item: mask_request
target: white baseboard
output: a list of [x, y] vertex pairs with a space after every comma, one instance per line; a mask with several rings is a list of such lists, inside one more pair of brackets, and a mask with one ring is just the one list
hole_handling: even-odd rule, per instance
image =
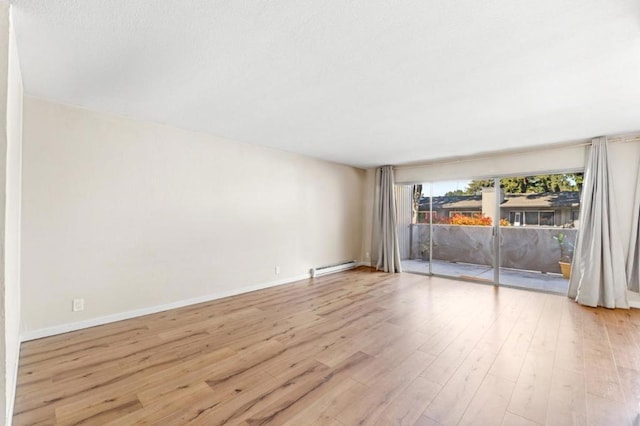
[[310, 278], [310, 273], [305, 274], [270, 282], [212, 294], [194, 298], [173, 302], [166, 304], [148, 307], [94, 318], [72, 323], [63, 324], [51, 327], [28, 331], [21, 335], [21, 341], [23, 342], [87, 328], [106, 324], [119, 321], [187, 306], [259, 290], [303, 280]]
[[[63, 324], [51, 327], [28, 331], [21, 335], [21, 342], [32, 340], [110, 323], [187, 306], [259, 290], [303, 280], [310, 278], [310, 273], [300, 275], [275, 281], [207, 295], [199, 297], [173, 302], [166, 304], [148, 307], [71, 323]], [[629, 300], [630, 307], [640, 309], [640, 300]], [[357, 266], [371, 266], [370, 261], [358, 261]], [[12, 372], [17, 378], [17, 364], [16, 369]], [[15, 391], [11, 397], [15, 399]]]

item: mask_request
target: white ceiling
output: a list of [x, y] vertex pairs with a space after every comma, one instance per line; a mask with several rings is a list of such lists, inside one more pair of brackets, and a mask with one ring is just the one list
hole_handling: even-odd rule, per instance
[[11, 0], [26, 94], [209, 133], [237, 141], [258, 144], [357, 166], [394, 164], [568, 141], [640, 130], [640, 2], [636, 0], [364, 0], [360, 1], [134, 0]]

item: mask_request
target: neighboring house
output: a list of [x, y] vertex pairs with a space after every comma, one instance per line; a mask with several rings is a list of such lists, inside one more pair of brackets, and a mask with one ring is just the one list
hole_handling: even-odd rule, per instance
[[[579, 192], [565, 191], [567, 192], [512, 194], [503, 194], [500, 206], [500, 219], [507, 219], [512, 226], [566, 226], [573, 227], [577, 226], [580, 198]], [[476, 214], [493, 215], [483, 210], [483, 198], [489, 194], [493, 195], [491, 191], [484, 192], [480, 195], [460, 196], [447, 196], [433, 197], [433, 210], [434, 220], [441, 218], [449, 218], [457, 214], [472, 216]], [[419, 212], [419, 221], [424, 222], [428, 221], [428, 214], [430, 202], [430, 197], [424, 197], [420, 199]]]

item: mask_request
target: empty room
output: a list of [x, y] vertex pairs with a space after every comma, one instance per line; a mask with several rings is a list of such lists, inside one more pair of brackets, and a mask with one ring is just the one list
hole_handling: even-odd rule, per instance
[[139, 0], [10, 0], [0, 2], [0, 81], [3, 221], [0, 290], [1, 422], [7, 425], [445, 425], [640, 425], [640, 4], [637, 0], [445, 1], [296, 2]]

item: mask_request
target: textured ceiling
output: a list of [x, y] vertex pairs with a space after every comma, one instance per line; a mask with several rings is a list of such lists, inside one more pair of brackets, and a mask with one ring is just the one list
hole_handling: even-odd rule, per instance
[[640, 131], [640, 2], [636, 0], [488, 0], [329, 1], [95, 0], [13, 0], [13, 12], [26, 94], [34, 96], [209, 133], [236, 141], [258, 144], [357, 166], [394, 164], [576, 140], [604, 134]]

